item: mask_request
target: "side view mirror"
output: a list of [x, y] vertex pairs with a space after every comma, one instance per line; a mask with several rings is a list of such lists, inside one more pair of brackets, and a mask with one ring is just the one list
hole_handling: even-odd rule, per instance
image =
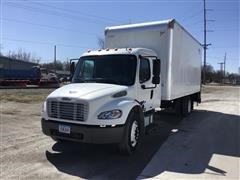
[[71, 76], [73, 76], [75, 69], [75, 62], [71, 62], [70, 67], [70, 72]]
[[160, 84], [160, 74], [161, 66], [160, 59], [157, 59], [153, 61], [153, 74], [152, 83], [155, 84]]

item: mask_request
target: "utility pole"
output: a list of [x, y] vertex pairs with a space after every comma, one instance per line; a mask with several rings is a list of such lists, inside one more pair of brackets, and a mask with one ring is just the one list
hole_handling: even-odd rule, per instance
[[56, 74], [56, 44], [54, 47], [54, 68]]
[[223, 68], [224, 70], [224, 62], [221, 62], [217, 64], [221, 65], [220, 66], [221, 78], [221, 82], [223, 82], [224, 72]]
[[204, 0], [204, 46], [203, 44], [204, 52], [204, 58], [203, 73], [203, 84], [205, 84], [206, 80], [206, 47], [207, 49], [206, 44], [206, 0]]
[[220, 65], [220, 70], [223, 75], [224, 69], [223, 71], [224, 67], [224, 62], [217, 63]]
[[226, 76], [226, 53], [225, 51], [224, 62], [224, 79]]
[[0, 45], [0, 55], [2, 55], [2, 53], [1, 49], [3, 49], [3, 47], [1, 43]]
[[207, 10], [212, 10], [210, 9], [206, 9], [206, 0], [202, 0], [204, 1], [204, 20], [203, 18], [204, 22], [204, 42], [203, 46], [204, 50], [204, 56], [203, 71], [203, 84], [207, 83], [206, 82], [206, 53], [207, 47], [211, 45], [210, 42], [208, 45], [207, 42], [207, 32], [212, 32], [211, 30], [207, 31], [207, 21], [215, 21], [213, 20], [207, 20], [206, 15]]

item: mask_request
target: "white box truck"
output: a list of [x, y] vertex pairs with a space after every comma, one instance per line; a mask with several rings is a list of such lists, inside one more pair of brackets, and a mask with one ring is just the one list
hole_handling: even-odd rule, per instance
[[128, 154], [133, 153], [140, 145], [145, 133], [145, 129], [152, 123], [154, 123], [152, 118], [156, 108], [162, 108], [173, 107], [179, 115], [188, 115], [193, 109], [193, 102], [201, 102], [201, 59], [202, 47], [200, 43], [178, 23], [174, 20], [167, 20], [163, 21], [108, 27], [105, 30], [105, 48], [97, 50], [85, 52], [80, 58], [76, 65], [72, 62], [71, 67], [71, 71], [73, 75], [71, 84], [62, 87], [56, 90], [49, 95], [43, 105], [42, 116], [42, 132], [57, 141], [70, 140], [88, 143], [116, 143], [121, 151]]

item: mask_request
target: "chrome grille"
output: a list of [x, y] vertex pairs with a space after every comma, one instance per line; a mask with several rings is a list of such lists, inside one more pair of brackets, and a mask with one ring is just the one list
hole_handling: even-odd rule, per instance
[[66, 102], [50, 100], [48, 101], [47, 102], [47, 106], [48, 116], [54, 118], [77, 121], [84, 121], [87, 119], [88, 111], [88, 106], [85, 104], [78, 103]]

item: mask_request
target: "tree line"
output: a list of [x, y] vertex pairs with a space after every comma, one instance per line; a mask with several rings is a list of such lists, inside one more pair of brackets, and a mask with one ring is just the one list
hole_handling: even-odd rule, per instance
[[[64, 62], [57, 60], [56, 63], [52, 62], [46, 63], [40, 63], [41, 59], [42, 58], [38, 57], [34, 54], [26, 51], [22, 49], [17, 50], [19, 51], [9, 51], [7, 54], [8, 57], [14, 59], [20, 60], [23, 61], [32, 62], [40, 64], [40, 66], [46, 68], [50, 70], [58, 70], [69, 71], [70, 67], [70, 62], [68, 61], [64, 61]], [[214, 82], [219, 83], [232, 83], [235, 81], [240, 81], [240, 75], [235, 73], [230, 73], [226, 72], [224, 75], [224, 72], [220, 70], [214, 70], [213, 66], [209, 65], [206, 65], [205, 70], [205, 77], [206, 83], [210, 83]], [[100, 48], [104, 48], [104, 42], [103, 38], [99, 38], [98, 41], [98, 45]], [[203, 76], [203, 69], [202, 71], [202, 78]]]
[[70, 70], [70, 62], [68, 61], [60, 62], [62, 61], [57, 60], [55, 64], [54, 62], [44, 63], [40, 64], [41, 67], [51, 70], [55, 70], [68, 71]]
[[[17, 51], [8, 51], [5, 56], [6, 56], [12, 59], [21, 61], [37, 63], [38, 64], [40, 64], [40, 66], [46, 68], [50, 70], [64, 70], [69, 71], [70, 65], [70, 63], [68, 61], [62, 62], [58, 60], [56, 63], [52, 62], [48, 63], [40, 63], [42, 59], [39, 57], [38, 57], [33, 53], [28, 52], [22, 49], [18, 49]], [[3, 56], [2, 52], [0, 55]]]
[[[206, 83], [213, 83], [211, 82], [220, 83], [235, 83], [235, 81], [240, 81], [240, 75], [235, 73], [230, 73], [226, 72], [224, 75], [224, 71], [218, 70], [214, 70], [214, 68], [210, 65], [206, 65], [205, 70], [205, 77]], [[202, 78], [203, 76], [203, 67], [202, 69]]]
[[28, 62], [39, 63], [41, 60], [41, 58], [36, 56], [34, 53], [26, 52], [26, 51], [22, 49], [18, 49], [18, 51], [8, 51], [7, 56], [8, 57], [14, 59]]

